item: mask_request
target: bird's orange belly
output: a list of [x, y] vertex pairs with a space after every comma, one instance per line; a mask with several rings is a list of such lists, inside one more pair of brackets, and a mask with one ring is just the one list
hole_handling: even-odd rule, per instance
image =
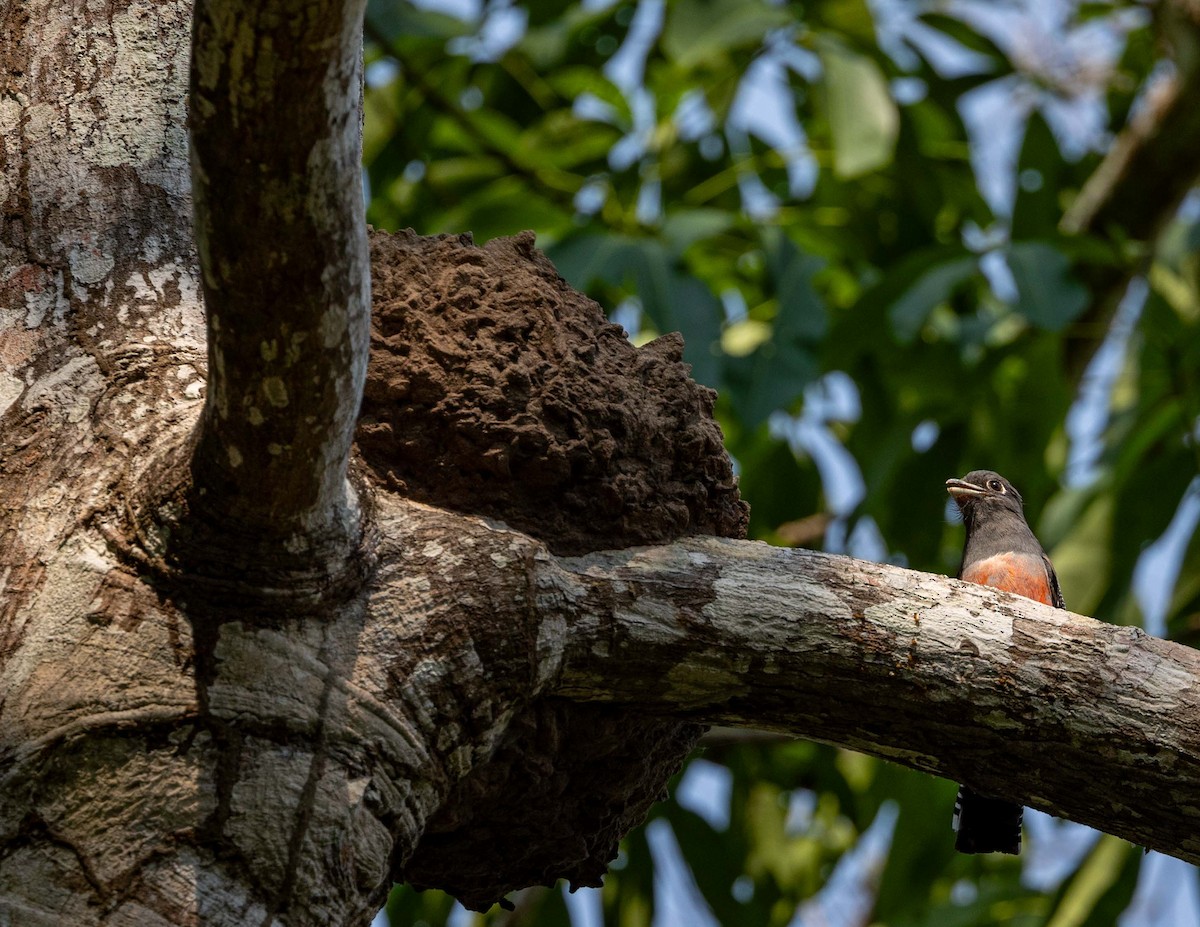
[[992, 587], [1048, 604], [1053, 604], [1048, 575], [1041, 559], [1019, 554], [1011, 555], [1001, 554], [986, 559], [972, 565], [963, 571], [962, 580]]

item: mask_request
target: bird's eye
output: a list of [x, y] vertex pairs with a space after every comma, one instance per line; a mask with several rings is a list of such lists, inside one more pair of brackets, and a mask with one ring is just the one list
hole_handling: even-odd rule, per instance
[[988, 480], [987, 488], [996, 492], [1003, 492], [1005, 491], [1002, 483], [996, 479]]

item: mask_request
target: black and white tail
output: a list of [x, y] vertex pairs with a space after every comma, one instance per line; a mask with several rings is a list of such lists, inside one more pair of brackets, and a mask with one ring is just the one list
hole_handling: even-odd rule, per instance
[[997, 852], [1017, 855], [1020, 850], [1023, 807], [1019, 804], [1004, 800], [985, 797], [965, 786], [960, 786], [954, 809], [953, 828], [956, 833], [955, 849], [964, 853], [982, 853]]

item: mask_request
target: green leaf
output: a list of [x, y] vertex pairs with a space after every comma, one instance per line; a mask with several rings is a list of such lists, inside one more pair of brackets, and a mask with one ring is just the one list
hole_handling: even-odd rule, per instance
[[769, 324], [756, 319], [747, 318], [731, 325], [722, 332], [721, 347], [724, 353], [732, 357], [741, 357], [748, 356], [771, 338], [772, 329]]
[[723, 379], [736, 411], [746, 427], [755, 428], [773, 412], [793, 406], [806, 386], [820, 373], [815, 347], [826, 328], [826, 310], [824, 302], [813, 286], [813, 277], [822, 267], [824, 262], [810, 255], [804, 255], [783, 235], [766, 234], [765, 239], [771, 282], [776, 289], [777, 311], [769, 338], [757, 325], [759, 344], [745, 356], [726, 358]]
[[820, 480], [811, 459], [800, 463], [787, 445], [769, 435], [766, 425], [739, 435], [740, 421], [738, 425], [724, 427], [733, 457], [743, 466], [740, 487], [744, 499], [752, 500], [750, 537], [763, 539], [784, 523], [811, 516], [819, 512]]
[[[1113, 495], [1108, 492], [1097, 493], [1083, 490], [1073, 490], [1060, 493], [1044, 511], [1042, 537], [1051, 555], [1067, 607], [1075, 613], [1093, 615], [1111, 581], [1112, 547]], [[1056, 536], [1062, 538], [1054, 543], [1047, 539]]]
[[449, 895], [439, 891], [418, 892], [404, 884], [395, 884], [389, 894], [385, 910], [390, 927], [412, 927], [423, 924], [431, 927], [445, 923], [454, 906], [454, 899]]
[[1012, 222], [1011, 237], [1015, 240], [1042, 238], [1055, 235], [1062, 215], [1059, 197], [1063, 186], [1071, 183], [1068, 166], [1046, 121], [1039, 112], [1033, 112], [1026, 123], [1024, 138], [1017, 168], [1017, 183]]
[[814, 256], [804, 254], [784, 233], [774, 229], [768, 229], [763, 232], [764, 249], [772, 286], [780, 307], [776, 322], [776, 337], [780, 339], [815, 342], [825, 335], [827, 328], [827, 316], [824, 301], [818, 294], [814, 286], [814, 277], [825, 267], [825, 261]]
[[684, 360], [692, 366], [692, 377], [700, 382], [716, 386], [719, 373], [719, 359], [714, 349], [719, 343], [723, 310], [718, 300], [704, 284], [681, 269], [661, 242], [656, 239], [616, 235], [584, 235], [574, 237], [546, 251], [565, 278], [578, 288], [587, 290], [596, 280], [631, 291], [640, 298], [644, 312], [661, 334], [679, 330], [685, 341]]
[[681, 69], [688, 70], [702, 64], [711, 64], [729, 51], [747, 46], [758, 47], [769, 30], [785, 25], [792, 20], [787, 11], [758, 0], [680, 0], [669, 7], [661, 42], [665, 52]]
[[981, 34], [961, 19], [951, 16], [934, 12], [922, 14], [919, 18], [925, 24], [941, 32], [961, 45], [965, 49], [989, 59], [994, 69], [1000, 67], [1005, 59], [1004, 54], [992, 40]]
[[955, 289], [978, 273], [978, 259], [973, 256], [960, 256], [937, 263], [925, 270], [903, 294], [888, 306], [887, 315], [897, 339], [902, 343], [911, 342], [918, 334], [933, 310], [950, 298]]
[[[519, 143], [510, 149], [520, 163], [534, 166], [541, 173], [550, 168], [588, 172], [604, 164], [608, 150], [622, 135], [617, 129], [603, 124], [581, 121], [570, 109], [559, 109], [547, 114], [544, 119], [527, 128], [522, 134]], [[582, 177], [559, 174], [566, 179], [565, 186], [574, 191], [582, 184]]]
[[548, 238], [570, 229], [570, 218], [552, 201], [524, 190], [515, 178], [502, 177], [459, 201], [437, 217], [430, 231], [449, 232], [453, 229], [470, 228], [477, 242], [482, 243], [495, 237], [513, 234], [513, 230], [537, 229], [540, 235]]
[[601, 897], [605, 924], [623, 927], [651, 927], [654, 920], [655, 906], [653, 861], [645, 835], [645, 830], [642, 826], [630, 833], [621, 843], [626, 859], [623, 867], [608, 874], [605, 879]]
[[670, 211], [662, 223], [661, 234], [672, 254], [681, 257], [686, 250], [697, 242], [712, 238], [727, 231], [736, 222], [736, 215], [721, 209], [680, 209]]
[[731, 893], [732, 884], [743, 873], [743, 860], [730, 854], [726, 836], [713, 830], [708, 823], [697, 815], [676, 805], [667, 808], [667, 816], [682, 854], [704, 899], [722, 924], [744, 923], [747, 913]]
[[1064, 885], [1046, 927], [1103, 927], [1115, 923], [1117, 915], [1127, 906], [1136, 885], [1143, 850], [1121, 839], [1108, 835], [1102, 835], [1075, 874]]
[[881, 875], [873, 919], [888, 923], [921, 903], [954, 855], [953, 845], [954, 837], [951, 826], [956, 785], [952, 782], [883, 763], [873, 785], [873, 789], [899, 803], [899, 810], [892, 841], [892, 847]]
[[541, 898], [527, 907], [522, 905], [528, 923], [535, 923], [540, 927], [572, 927], [571, 917], [564, 898], [565, 884], [560, 882], [549, 888], [539, 887], [525, 890], [530, 893], [537, 892]]
[[821, 85], [832, 138], [835, 174], [842, 179], [854, 178], [886, 166], [892, 159], [899, 130], [899, 113], [883, 74], [873, 60], [850, 49], [839, 41], [828, 36], [819, 36], [816, 47], [824, 68], [824, 79]]
[[1184, 446], [1176, 434], [1164, 442], [1152, 444], [1120, 486], [1113, 518], [1112, 548], [1114, 586], [1097, 607], [1096, 617], [1116, 621], [1120, 599], [1129, 595], [1129, 586], [1137, 560], [1145, 544], [1159, 537], [1167, 528], [1183, 495], [1196, 473], [1196, 459], [1191, 449]]
[[1016, 282], [1018, 293], [1017, 311], [1037, 327], [1052, 331], [1060, 331], [1079, 316], [1089, 303], [1088, 292], [1071, 274], [1069, 260], [1060, 250], [1044, 242], [1031, 241], [1012, 244], [1007, 253], [1007, 262]]
[[[1172, 595], [1167, 615], [1167, 638], [1195, 647], [1200, 647], [1200, 529], [1193, 533], [1188, 543]], [[1191, 491], [1196, 492], [1196, 483]]]
[[468, 34], [474, 30], [476, 25], [453, 16], [427, 9], [420, 9], [407, 2], [398, 2], [394, 0], [369, 0], [366, 16], [368, 35], [375, 34], [390, 42], [400, 38], [434, 38], [442, 40]]
[[568, 100], [574, 101], [577, 97], [588, 94], [613, 107], [618, 116], [628, 124], [631, 120], [627, 101], [624, 94], [601, 72], [589, 67], [578, 65], [563, 68], [552, 73], [546, 80], [555, 91]]
[[804, 15], [806, 24], [816, 32], [833, 32], [846, 37], [855, 43], [869, 46], [875, 43], [875, 23], [868, 3], [864, 0], [812, 0], [804, 5]]

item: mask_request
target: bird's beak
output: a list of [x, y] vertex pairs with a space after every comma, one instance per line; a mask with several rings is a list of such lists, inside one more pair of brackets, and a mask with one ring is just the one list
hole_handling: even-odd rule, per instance
[[955, 498], [962, 496], [975, 496], [985, 494], [985, 491], [979, 487], [960, 479], [948, 479], [945, 484], [948, 493]]

